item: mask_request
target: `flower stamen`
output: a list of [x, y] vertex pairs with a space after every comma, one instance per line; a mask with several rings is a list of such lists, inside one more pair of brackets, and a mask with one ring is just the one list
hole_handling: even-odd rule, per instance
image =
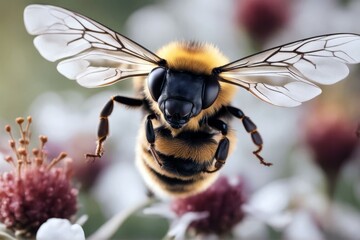
[[58, 157], [53, 159], [47, 167], [47, 170], [49, 170], [55, 165], [62, 160], [67, 157], [67, 153], [63, 152], [61, 152]]
[[6, 156], [5, 159], [5, 161], [9, 163], [10, 164], [15, 167], [15, 163], [12, 157], [10, 156]]
[[[20, 138], [16, 142], [10, 126], [6, 125], [5, 130], [10, 137], [9, 144], [14, 156], [6, 156], [5, 160], [15, 168], [11, 171], [0, 174], [0, 210], [1, 208], [0, 220], [7, 228], [13, 231], [16, 236], [29, 237], [33, 237], [42, 223], [44, 223], [47, 219], [56, 217], [59, 218], [69, 219], [76, 213], [77, 207], [77, 200], [78, 190], [72, 187], [71, 180], [71, 159], [67, 158], [67, 154], [62, 152], [50, 162], [47, 161], [47, 155], [45, 149], [45, 145], [48, 140], [46, 136], [39, 136], [39, 147], [30, 150], [30, 138], [31, 134], [30, 129], [32, 118], [28, 116], [26, 119], [17, 117], [16, 121], [20, 130]], [[65, 167], [56, 167], [55, 165], [65, 159]], [[56, 202], [56, 207], [53, 206]]]
[[38, 157], [42, 158], [43, 160], [45, 156], [44, 155], [44, 147], [47, 142], [47, 140], [48, 140], [46, 136], [42, 135], [40, 136], [39, 137], [40, 142], [39, 151], [39, 155]]

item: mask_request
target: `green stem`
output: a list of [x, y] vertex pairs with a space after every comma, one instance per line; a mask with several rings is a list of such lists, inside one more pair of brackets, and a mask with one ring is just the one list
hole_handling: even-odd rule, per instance
[[327, 190], [327, 194], [331, 202], [332, 201], [334, 200], [337, 184], [339, 172], [337, 171], [331, 171], [325, 174], [326, 178]]
[[139, 204], [134, 206], [131, 208], [124, 209], [124, 210], [120, 212], [115, 215], [105, 223], [95, 232], [90, 236], [86, 239], [89, 240], [107, 239], [111, 239], [111, 238], [121, 226], [131, 215], [148, 205], [156, 201], [154, 198], [148, 198], [143, 202], [139, 203]]

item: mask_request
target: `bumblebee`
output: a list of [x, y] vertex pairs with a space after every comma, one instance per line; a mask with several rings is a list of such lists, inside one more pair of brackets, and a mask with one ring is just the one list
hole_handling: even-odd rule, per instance
[[138, 99], [115, 95], [107, 102], [100, 114], [97, 145], [95, 153], [86, 155], [94, 158], [102, 156], [104, 142], [109, 134], [109, 118], [116, 103], [136, 108], [141, 108], [145, 114], [143, 126], [139, 132], [136, 163], [150, 190], [159, 195], [178, 196], [186, 196], [206, 189], [216, 178], [219, 170], [224, 165], [229, 154], [234, 147], [235, 137], [231, 133], [229, 125], [232, 118], [240, 119], [256, 147], [254, 154], [263, 165], [270, 166], [260, 155], [263, 142], [255, 124], [238, 108], [231, 105], [237, 87], [241, 87], [265, 102], [279, 106], [288, 107], [296, 106], [320, 94], [321, 90], [316, 84], [333, 84], [345, 78], [350, 73], [346, 64], [360, 63], [360, 35], [349, 33], [323, 35], [297, 41], [269, 49], [231, 62], [214, 46], [208, 43], [188, 42], [173, 42], [163, 47], [155, 54], [135, 42], [87, 17], [59, 7], [44, 5], [29, 5], [24, 12], [25, 27], [29, 33], [36, 36], [34, 40], [35, 46], [42, 56], [52, 62], [60, 60], [57, 66], [58, 71], [66, 77], [77, 81], [80, 85], [90, 88], [107, 86], [128, 78], [134, 78], [135, 87], [139, 95]]

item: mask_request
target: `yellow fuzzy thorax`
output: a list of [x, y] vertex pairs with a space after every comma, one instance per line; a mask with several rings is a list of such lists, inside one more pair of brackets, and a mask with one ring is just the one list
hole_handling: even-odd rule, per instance
[[[211, 75], [214, 68], [219, 67], [228, 63], [228, 59], [214, 46], [206, 43], [190, 42], [173, 42], [161, 48], [157, 53], [158, 56], [166, 60], [167, 66], [170, 69], [174, 70], [191, 72], [195, 74], [200, 74]], [[229, 105], [234, 96], [236, 88], [232, 85], [220, 81], [220, 91], [218, 97], [215, 101], [212, 106], [200, 112], [200, 114], [195, 117], [193, 117], [183, 129], [171, 129], [173, 135], [176, 135], [184, 129], [193, 130], [199, 129], [199, 120], [206, 116], [211, 116], [223, 106]], [[166, 121], [162, 115], [157, 103], [153, 102], [150, 107], [162, 118], [161, 122], [167, 125]], [[147, 85], [144, 90], [148, 99], [152, 101]]]
[[[173, 42], [167, 45], [166, 45], [157, 51], [157, 55], [166, 61], [167, 66], [169, 69], [181, 71], [191, 72], [195, 74], [201, 74], [208, 75], [212, 74], [213, 68], [219, 67], [228, 63], [228, 59], [214, 46], [210, 44], [193, 42]], [[199, 121], [205, 116], [210, 116], [217, 112], [222, 107], [230, 104], [236, 92], [236, 87], [230, 84], [224, 82], [220, 82], [220, 91], [218, 96], [212, 106], [201, 111], [200, 114], [195, 117], [191, 118], [187, 125], [186, 125], [181, 129], [171, 129], [169, 125], [167, 124], [163, 115], [157, 103], [152, 99], [147, 85], [147, 81], [142, 78], [137, 78], [134, 82], [134, 86], [136, 90], [144, 93], [146, 98], [149, 100], [151, 109], [161, 118], [159, 123], [168, 126], [174, 136], [183, 130], [199, 130]], [[158, 127], [156, 122], [154, 122], [156, 128]]]
[[173, 42], [163, 47], [157, 52], [158, 56], [166, 60], [167, 64], [170, 69], [193, 72], [197, 74], [205, 74], [210, 75], [213, 68], [221, 66], [228, 63], [228, 59], [214, 46], [210, 44], [205, 43], [193, 42]]

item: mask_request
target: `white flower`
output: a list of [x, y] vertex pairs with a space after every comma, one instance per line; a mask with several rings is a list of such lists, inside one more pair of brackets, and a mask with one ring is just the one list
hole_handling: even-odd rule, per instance
[[171, 225], [168, 231], [167, 236], [171, 239], [177, 240], [181, 240], [186, 238], [186, 233], [188, 228], [192, 222], [208, 217], [208, 212], [188, 212], [183, 215], [179, 217], [171, 208], [169, 203], [162, 202], [160, 203], [154, 204], [150, 207], [144, 209], [144, 214], [157, 215], [169, 219]]
[[285, 239], [292, 240], [304, 239], [323, 240], [330, 236], [335, 239], [339, 238], [344, 239], [356, 239], [356, 236], [360, 236], [360, 229], [358, 225], [360, 221], [360, 214], [356, 209], [336, 202], [330, 202], [326, 195], [317, 189], [314, 183], [303, 179], [294, 177], [294, 178], [278, 180], [270, 183], [257, 191], [250, 199], [248, 204], [244, 207], [244, 211], [268, 225], [284, 233]]
[[144, 210], [144, 214], [156, 214], [164, 217], [170, 220], [170, 228], [166, 236], [176, 239], [184, 239], [186, 237], [206, 236], [206, 240], [210, 237], [215, 238], [232, 232], [233, 228], [243, 220], [245, 216], [241, 208], [246, 200], [246, 196], [245, 185], [242, 179], [238, 178], [231, 179], [224, 177], [220, 177], [216, 182], [205, 191], [198, 194], [183, 198], [174, 198], [170, 204], [164, 203], [156, 204]]
[[[360, 215], [358, 211], [352, 207], [336, 202], [330, 202], [326, 195], [318, 189], [311, 179], [304, 180], [303, 178], [295, 177], [291, 178], [273, 181], [258, 190], [250, 197], [249, 201], [242, 206], [242, 210], [246, 213], [245, 218], [232, 229], [232, 233], [235, 239], [265, 239], [269, 238], [268, 226], [283, 234], [284, 238], [290, 240], [310, 239], [315, 240], [323, 240], [330, 236], [334, 238], [349, 239], [356, 239], [360, 234], [360, 228], [357, 227], [360, 220]], [[176, 239], [183, 239], [188, 236], [188, 228], [192, 222], [208, 217], [208, 212], [188, 212], [182, 216], [178, 216], [171, 207], [169, 203], [163, 202], [152, 206], [144, 210], [144, 214], [156, 214], [170, 220], [170, 228], [166, 236]]]
[[74, 224], [72, 225], [69, 220], [65, 219], [53, 218], [51, 218], [41, 225], [37, 233], [36, 238], [38, 240], [85, 240], [85, 236], [84, 232], [82, 228], [79, 224]]

